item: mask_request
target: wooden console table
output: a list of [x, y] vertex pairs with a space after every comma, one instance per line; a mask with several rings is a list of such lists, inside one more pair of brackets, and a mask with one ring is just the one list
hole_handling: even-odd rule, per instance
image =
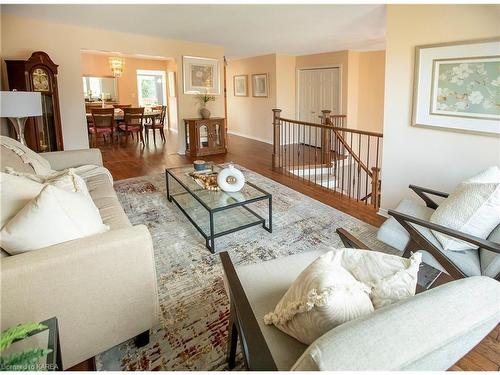
[[186, 154], [192, 157], [196, 157], [210, 155], [226, 153], [226, 122], [225, 118], [214, 117], [214, 118], [205, 119], [197, 118], [184, 119], [185, 129]]

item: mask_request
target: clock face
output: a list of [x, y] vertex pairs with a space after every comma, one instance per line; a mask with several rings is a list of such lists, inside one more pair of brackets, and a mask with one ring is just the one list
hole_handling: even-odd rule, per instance
[[49, 91], [49, 78], [47, 73], [44, 69], [38, 68], [33, 71], [32, 78], [33, 83], [34, 91], [40, 92], [41, 91]]

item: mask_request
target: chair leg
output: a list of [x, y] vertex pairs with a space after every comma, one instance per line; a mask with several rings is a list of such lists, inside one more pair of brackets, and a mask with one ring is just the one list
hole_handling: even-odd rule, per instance
[[155, 146], [156, 144], [156, 135], [155, 137], [156, 132], [154, 128], [152, 128], [153, 134], [153, 139]]
[[166, 142], [164, 131], [164, 130], [162, 127], [160, 130], [161, 137], [164, 143], [165, 142]]
[[236, 362], [236, 351], [237, 347], [238, 335], [234, 314], [234, 308], [231, 308], [231, 314], [229, 319], [228, 336], [227, 358], [228, 364], [229, 369], [234, 369]]
[[137, 347], [142, 347], [150, 343], [150, 332], [148, 329], [140, 334], [134, 337], [134, 342]]
[[146, 143], [150, 144], [149, 143], [149, 133], [148, 128], [145, 127], [144, 131], [145, 133], [145, 137]]
[[137, 135], [139, 141], [139, 135], [140, 137], [140, 141], [144, 147], [145, 145], [145, 144], [143, 136], [142, 130], [138, 132]]

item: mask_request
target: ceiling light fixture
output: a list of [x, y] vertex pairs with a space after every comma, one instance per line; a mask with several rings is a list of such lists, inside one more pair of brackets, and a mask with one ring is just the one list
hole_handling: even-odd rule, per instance
[[120, 77], [123, 73], [124, 69], [125, 61], [123, 58], [119, 57], [109, 57], [109, 62], [112, 73], [114, 77]]

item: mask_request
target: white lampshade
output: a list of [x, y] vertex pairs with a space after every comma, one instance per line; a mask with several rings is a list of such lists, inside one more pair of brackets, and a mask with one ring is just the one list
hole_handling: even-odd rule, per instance
[[42, 115], [41, 93], [36, 92], [6, 91], [0, 91], [0, 117], [23, 118], [33, 116], [38, 116]]

